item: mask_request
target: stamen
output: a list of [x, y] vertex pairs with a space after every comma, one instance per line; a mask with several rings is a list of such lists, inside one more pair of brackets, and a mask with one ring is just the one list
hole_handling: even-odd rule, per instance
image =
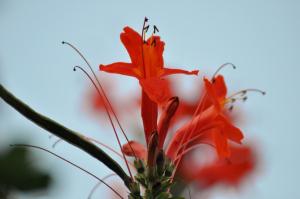
[[[123, 158], [122, 154], [121, 154], [111, 147], [95, 139], [89, 137], [83, 136], [84, 138], [88, 140], [96, 143], [109, 150], [114, 153], [122, 159], [123, 159]], [[130, 166], [134, 167], [134, 166], [133, 164], [129, 162]]]
[[[95, 73], [90, 64], [80, 51], [73, 45], [68, 42], [63, 41], [63, 42], [61, 43], [66, 44], [69, 46], [79, 54], [79, 55], [85, 62], [92, 73], [105, 99], [104, 101], [104, 105], [105, 105], [107, 111], [106, 103], [105, 103], [106, 101], [108, 105], [116, 120], [119, 127], [127, 142], [129, 142], [129, 140], [122, 126], [121, 125], [119, 120], [117, 116], [115, 111], [114, 111], [113, 107], [110, 102], [110, 101], [107, 96], [104, 89], [101, 84]], [[137, 158], [135, 153], [130, 144], [129, 144], [132, 151], [135, 157], [135, 159]], [[98, 87], [97, 90], [100, 96], [101, 96]], [[145, 21], [148, 21], [147, 17], [146, 19], [145, 17]], [[93, 86], [97, 87], [96, 84], [92, 83], [95, 85]], [[93, 83], [92, 79], [92, 78], [88, 78], [92, 81]], [[108, 115], [110, 113], [106, 111]], [[73, 68], [74, 71], [77, 69]], [[102, 97], [101, 97], [102, 99], [104, 98]], [[85, 73], [87, 74], [86, 71]]]
[[232, 66], [233, 69], [236, 69], [236, 66], [234, 64], [227, 62], [229, 63], [225, 63], [220, 66], [215, 72], [212, 77], [212, 82], [214, 82], [215, 78], [220, 71], [221, 70], [226, 66]]
[[[102, 183], [101, 181], [97, 183], [92, 189], [89, 194], [88, 199], [91, 199], [93, 194], [94, 194], [94, 193], [99, 187]], [[110, 174], [102, 178], [101, 180], [104, 181], [107, 179], [116, 175], [117, 174], [114, 173]]]
[[144, 19], [142, 33], [142, 42], [145, 43], [145, 32], [147, 32], [149, 28], [149, 24], [147, 27], [146, 24], [148, 22], [148, 18], [146, 16]]
[[[115, 135], [117, 139], [118, 144], [122, 153], [124, 161], [125, 161], [127, 168], [132, 179], [133, 179], [133, 177], [131, 171], [129, 167], [128, 162], [125, 155], [122, 150], [122, 147], [119, 137], [115, 128], [115, 126], [113, 122], [110, 114], [107, 107], [105, 106], [104, 105], [105, 109], [105, 110], [108, 116], [110, 123], [111, 124]], [[75, 72], [77, 68], [81, 70], [90, 80], [94, 86], [98, 93], [101, 98], [102, 101], [104, 101], [104, 99], [99, 89], [91, 77], [83, 68], [79, 66], [75, 66], [73, 69]]]
[[79, 166], [64, 158], [48, 150], [41, 147], [27, 144], [14, 144], [9, 146], [14, 147], [26, 147], [38, 149], [49, 153], [58, 158], [62, 160], [79, 169], [84, 172], [93, 177], [104, 184], [110, 189], [117, 195], [120, 197], [118, 198], [124, 199], [118, 192], [103, 180], [99, 178], [95, 175]]
[[254, 88], [247, 88], [249, 89], [244, 89], [235, 93], [228, 97], [228, 99], [232, 98], [239, 95], [243, 96], [247, 94], [249, 92], [255, 92], [263, 94], [261, 95], [266, 95], [266, 92], [262, 90]]

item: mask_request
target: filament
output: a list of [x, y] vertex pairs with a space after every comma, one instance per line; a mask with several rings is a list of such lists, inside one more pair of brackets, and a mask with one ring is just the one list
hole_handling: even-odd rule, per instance
[[92, 189], [89, 194], [88, 199], [91, 199], [93, 194], [94, 194], [94, 193], [99, 187], [102, 183], [103, 180], [104, 181], [107, 179], [116, 175], [117, 174], [113, 173], [111, 174], [110, 174], [106, 176], [101, 179], [102, 181], [98, 182]]
[[[129, 167], [128, 162], [125, 156], [125, 155], [122, 150], [122, 146], [118, 135], [116, 131], [115, 126], [112, 120], [111, 115], [110, 115], [107, 107], [105, 106], [104, 106], [108, 116], [110, 123], [111, 124], [115, 135], [117, 139], [117, 141], [123, 156], [125, 162], [130, 175], [133, 180], [133, 177], [131, 171]], [[83, 68], [79, 66], [75, 66], [73, 69], [75, 72], [77, 68], [81, 70], [90, 80], [94, 86], [102, 100], [104, 101], [100, 91], [99, 89], [91, 77]]]
[[[107, 96], [100, 82], [90, 64], [80, 51], [73, 45], [68, 42], [63, 41], [62, 44], [66, 44], [69, 46], [79, 54], [79, 55], [85, 62], [92, 73], [104, 97], [105, 98], [104, 103], [105, 106], [109, 105], [109, 107], [111, 110], [116, 120], [119, 127], [127, 142], [129, 142], [129, 140], [122, 126], [121, 125], [119, 120], [110, 102], [110, 101]], [[137, 158], [135, 152], [132, 148], [130, 144], [129, 145], [135, 157], [135, 159]], [[98, 91], [99, 95], [101, 96], [100, 92]], [[91, 80], [92, 82], [92, 78], [90, 78]], [[95, 87], [97, 87], [94, 83]], [[101, 97], [102, 99], [104, 98], [102, 97]], [[107, 104], [106, 104], [105, 102], [107, 102]], [[106, 113], [109, 114], [109, 112]], [[146, 18], [145, 19], [146, 21]], [[107, 111], [107, 108], [106, 109]]]
[[38, 149], [49, 153], [58, 158], [62, 160], [79, 169], [84, 172], [93, 177], [104, 184], [110, 189], [117, 195], [120, 197], [118, 198], [124, 199], [118, 192], [103, 180], [99, 178], [95, 175], [79, 166], [64, 158], [48, 150], [41, 147], [27, 144], [14, 144], [9, 146], [14, 147], [26, 147]]
[[214, 80], [214, 79], [217, 75], [224, 67], [228, 66], [232, 66], [233, 69], [236, 69], [236, 66], [234, 64], [227, 62], [229, 63], [225, 63], [220, 66], [215, 72], [212, 77], [212, 80]]
[[[122, 159], [123, 159], [123, 158], [122, 154], [121, 154], [111, 147], [95, 139], [88, 137], [85, 136], [83, 137], [90, 141], [92, 141], [100, 145], [114, 153]], [[130, 166], [134, 167], [134, 166], [133, 164], [129, 162]]]
[[239, 95], [243, 96], [247, 94], [247, 92], [255, 92], [263, 94], [261, 95], [266, 95], [266, 92], [262, 90], [254, 88], [247, 88], [249, 89], [244, 89], [237, 92], [228, 97], [228, 99], [230, 99], [238, 95]]

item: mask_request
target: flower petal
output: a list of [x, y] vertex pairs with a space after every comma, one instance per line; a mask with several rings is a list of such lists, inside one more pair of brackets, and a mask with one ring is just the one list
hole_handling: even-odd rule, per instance
[[162, 72], [161, 76], [165, 76], [175, 74], [179, 74], [194, 75], [198, 75], [199, 71], [199, 70], [188, 71], [186, 70], [178, 69], [164, 68], [163, 70], [163, 74]]
[[215, 132], [214, 131], [213, 137], [215, 144], [217, 152], [220, 158], [221, 157], [229, 157], [230, 155], [230, 151], [228, 147], [228, 143], [227, 138], [222, 131], [223, 130], [219, 130]]
[[133, 64], [138, 67], [143, 65], [142, 49], [141, 46], [143, 45], [143, 41], [142, 38], [139, 33], [138, 33], [134, 30], [128, 26], [123, 29], [124, 32], [121, 33], [120, 38], [128, 53], [131, 59], [132, 63]]
[[102, 63], [99, 67], [100, 70], [103, 71], [111, 73], [115, 73], [124, 75], [131, 76], [138, 78], [140, 77], [138, 72], [134, 66], [132, 65], [134, 64], [121, 62], [117, 62], [107, 65], [102, 65]]
[[224, 125], [223, 126], [223, 130], [226, 135], [228, 138], [229, 139], [237, 143], [241, 144], [241, 141], [243, 138], [244, 137], [240, 129], [231, 124], [231, 122], [223, 116], [221, 115], [219, 115], [217, 120], [222, 121]]
[[216, 96], [220, 99], [225, 99], [227, 92], [227, 90], [224, 78], [222, 75], [219, 75], [213, 79], [213, 83], [212, 85], [216, 94]]
[[150, 99], [158, 104], [163, 104], [165, 103], [171, 98], [170, 93], [169, 83], [166, 80], [158, 78], [159, 77], [152, 77], [154, 78], [140, 79], [140, 84], [142, 87], [144, 92], [146, 92]]
[[146, 141], [147, 145], [148, 144], [150, 139], [151, 134], [156, 130], [157, 130], [157, 123], [158, 107], [156, 103], [150, 99], [146, 92], [142, 91], [142, 95], [141, 114], [143, 122], [144, 129]]

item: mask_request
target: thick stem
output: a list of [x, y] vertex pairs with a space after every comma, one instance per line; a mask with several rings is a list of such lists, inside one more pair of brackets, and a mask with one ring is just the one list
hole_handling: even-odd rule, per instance
[[111, 157], [102, 150], [95, 145], [90, 142], [78, 133], [65, 127], [62, 125], [47, 117], [38, 113], [31, 108], [13, 95], [0, 84], [0, 95], [3, 100], [15, 109], [25, 117], [30, 120], [37, 125], [55, 135], [59, 137], [69, 143], [79, 148], [95, 158], [100, 161], [117, 174], [124, 182], [128, 188], [131, 181], [131, 179], [125, 172], [118, 163], [114, 161]]

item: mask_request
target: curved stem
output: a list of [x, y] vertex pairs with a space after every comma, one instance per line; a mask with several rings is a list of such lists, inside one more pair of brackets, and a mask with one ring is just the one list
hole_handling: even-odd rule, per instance
[[0, 95], [2, 99], [16, 110], [25, 117], [30, 120], [37, 125], [55, 135], [59, 137], [69, 143], [79, 148], [98, 160], [100, 161], [117, 174], [124, 182], [128, 188], [131, 182], [131, 179], [125, 172], [117, 162], [115, 161], [107, 154], [105, 152], [76, 132], [67, 128], [53, 120], [39, 113], [34, 110], [17, 98], [7, 90], [0, 83]]

